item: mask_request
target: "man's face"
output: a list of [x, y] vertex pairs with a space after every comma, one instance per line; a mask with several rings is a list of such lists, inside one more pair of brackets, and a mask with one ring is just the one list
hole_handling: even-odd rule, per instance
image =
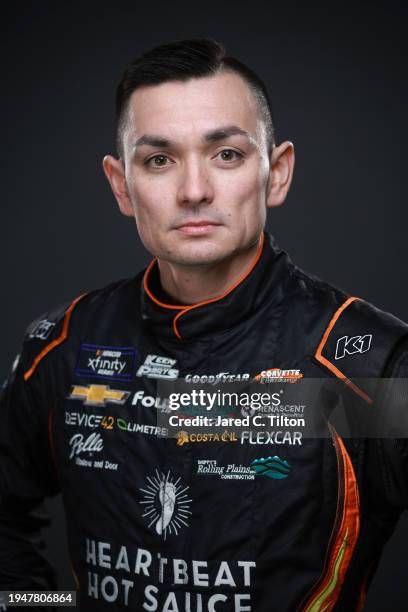
[[250, 247], [257, 241], [265, 223], [267, 190], [270, 174], [270, 161], [268, 156], [264, 125], [253, 95], [245, 82], [236, 73], [222, 73], [214, 76], [139, 88], [131, 96], [128, 114], [128, 123], [124, 135], [124, 177], [127, 196], [119, 202], [123, 214], [134, 216], [142, 242], [149, 252], [163, 260], [180, 265], [214, 264], [222, 261]]

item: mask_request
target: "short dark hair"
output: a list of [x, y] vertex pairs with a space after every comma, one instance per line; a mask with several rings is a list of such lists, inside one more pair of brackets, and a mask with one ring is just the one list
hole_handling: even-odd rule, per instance
[[192, 78], [206, 77], [222, 72], [234, 72], [240, 75], [248, 85], [254, 96], [259, 108], [261, 116], [265, 124], [268, 149], [269, 154], [275, 142], [275, 131], [270, 100], [265, 84], [250, 68], [235, 58], [226, 55], [225, 47], [221, 43], [209, 38], [178, 40], [157, 46], [135, 58], [125, 70], [116, 90], [116, 114], [117, 118], [116, 141], [116, 146], [119, 157], [123, 157], [123, 135], [126, 124], [128, 103], [132, 93], [139, 87], [147, 85], [156, 85], [169, 81], [186, 81]]

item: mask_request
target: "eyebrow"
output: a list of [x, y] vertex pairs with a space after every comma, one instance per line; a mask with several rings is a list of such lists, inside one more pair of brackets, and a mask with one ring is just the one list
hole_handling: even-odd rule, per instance
[[[253, 137], [247, 132], [237, 126], [232, 125], [229, 126], [217, 128], [203, 134], [202, 139], [204, 142], [213, 143], [227, 138], [234, 135], [241, 135], [246, 137], [249, 141], [253, 141]], [[165, 148], [177, 145], [174, 141], [159, 136], [151, 135], [143, 135], [134, 143], [134, 150], [142, 145], [146, 145], [154, 147], [161, 147]]]

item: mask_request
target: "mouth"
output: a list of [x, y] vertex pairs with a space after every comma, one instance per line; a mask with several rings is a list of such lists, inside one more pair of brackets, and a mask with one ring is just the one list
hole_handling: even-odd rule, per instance
[[212, 230], [221, 224], [208, 220], [199, 220], [197, 221], [189, 221], [185, 223], [176, 227], [177, 230], [187, 234], [201, 234], [206, 233]]

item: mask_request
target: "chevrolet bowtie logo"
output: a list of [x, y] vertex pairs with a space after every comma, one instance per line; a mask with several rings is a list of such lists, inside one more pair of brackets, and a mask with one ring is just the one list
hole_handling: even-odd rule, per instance
[[112, 403], [121, 405], [125, 403], [131, 392], [112, 389], [107, 385], [94, 385], [89, 385], [85, 386], [77, 385], [72, 386], [71, 394], [67, 397], [71, 399], [77, 399], [82, 401], [85, 405], [100, 406], [104, 406], [108, 403]]

